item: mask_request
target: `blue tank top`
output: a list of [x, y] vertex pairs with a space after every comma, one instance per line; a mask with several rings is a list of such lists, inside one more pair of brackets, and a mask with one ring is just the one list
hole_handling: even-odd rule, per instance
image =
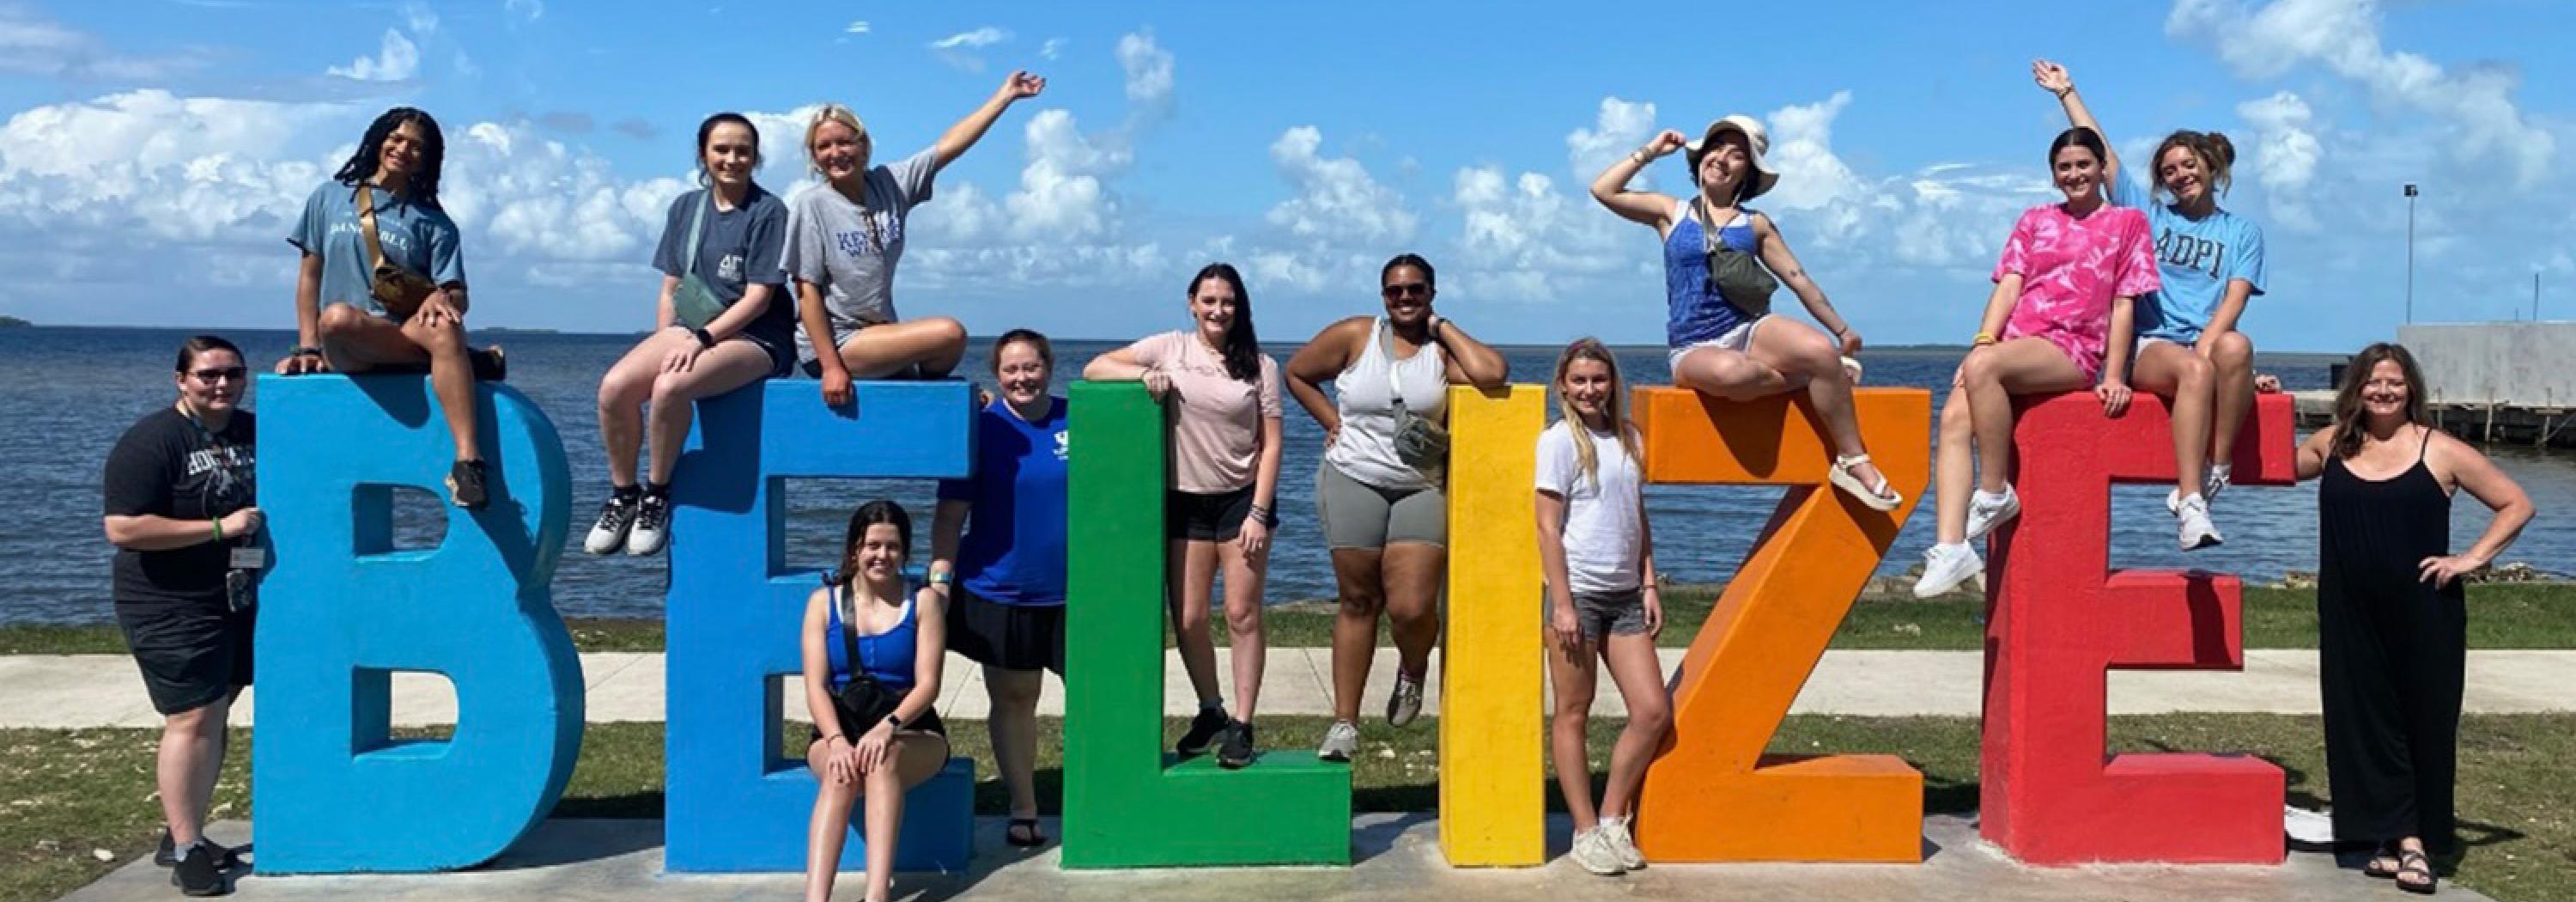
[[[867, 674], [890, 690], [907, 691], [914, 685], [916, 677], [915, 663], [918, 649], [916, 607], [912, 599], [913, 588], [907, 582], [906, 597], [897, 625], [881, 633], [855, 636], [861, 665]], [[850, 667], [841, 633], [845, 627], [841, 612], [841, 587], [830, 588], [827, 650], [832, 688], [836, 692], [849, 681]]]
[[[1668, 347], [1679, 348], [1716, 339], [1752, 318], [1717, 294], [1708, 277], [1706, 231], [1696, 215], [1681, 216], [1665, 240], [1663, 250], [1668, 309], [1667, 334]], [[1720, 245], [1743, 253], [1754, 253], [1757, 245], [1750, 217], [1740, 212], [1735, 220], [1717, 231]]]

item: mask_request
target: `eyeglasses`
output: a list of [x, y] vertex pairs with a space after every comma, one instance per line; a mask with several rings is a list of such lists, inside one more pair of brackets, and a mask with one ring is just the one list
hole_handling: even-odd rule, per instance
[[1431, 294], [1431, 287], [1425, 283], [1400, 283], [1387, 285], [1382, 288], [1382, 295], [1389, 300], [1415, 298], [1428, 298]]
[[248, 373], [247, 368], [243, 366], [201, 369], [189, 371], [189, 375], [198, 382], [212, 384], [227, 380], [239, 382], [247, 379]]

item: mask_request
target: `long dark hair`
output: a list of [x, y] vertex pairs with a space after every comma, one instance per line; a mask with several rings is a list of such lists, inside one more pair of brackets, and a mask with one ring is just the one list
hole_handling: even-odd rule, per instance
[[411, 201], [432, 209], [441, 209], [437, 194], [443, 165], [444, 144], [442, 132], [436, 121], [427, 112], [411, 107], [395, 107], [378, 116], [366, 131], [356, 151], [334, 176], [335, 180], [354, 187], [366, 184], [377, 172], [381, 150], [386, 138], [405, 123], [418, 123], [423, 133], [420, 167], [413, 173], [401, 194]]
[[2232, 143], [2223, 133], [2177, 130], [2161, 141], [2149, 162], [2149, 179], [2152, 193], [2172, 196], [2159, 175], [2162, 160], [2171, 149], [2178, 147], [2187, 148], [2199, 159], [2212, 200], [2226, 193], [2232, 185], [2232, 164], [2236, 158]]
[[1252, 302], [1237, 269], [1229, 264], [1218, 262], [1203, 267], [1188, 284], [1185, 296], [1194, 298], [1199, 283], [1211, 279], [1219, 279], [1227, 283], [1236, 295], [1236, 311], [1224, 339], [1222, 355], [1227, 374], [1238, 381], [1251, 382], [1259, 377], [1261, 351], [1254, 327]]
[[2332, 420], [2337, 431], [2330, 451], [2336, 458], [2349, 459], [2359, 452], [2364, 429], [2361, 422], [2362, 392], [2377, 364], [2383, 361], [2395, 361], [2400, 367], [2407, 385], [2406, 418], [2410, 424], [2429, 424], [2430, 420], [2421, 371], [2411, 353], [2401, 344], [2382, 342], [2367, 346], [2354, 356], [2345, 368], [2345, 377], [2335, 396]]
[[727, 124], [740, 125], [751, 133], [754, 156], [752, 167], [755, 173], [763, 163], [760, 151], [760, 138], [756, 124], [740, 113], [727, 111], [716, 113], [707, 117], [698, 128], [693, 161], [698, 182], [703, 186], [711, 185], [711, 178], [706, 169], [705, 156], [713, 130], [719, 126]]
[[878, 499], [867, 502], [854, 511], [849, 520], [839, 569], [827, 577], [829, 585], [844, 586], [857, 578], [859, 571], [857, 556], [869, 527], [880, 524], [892, 524], [896, 529], [907, 561], [912, 533], [911, 520], [900, 504], [888, 499]]
[[230, 351], [238, 357], [242, 354], [233, 343], [221, 337], [209, 334], [199, 334], [186, 339], [178, 349], [174, 371], [185, 373], [192, 367], [199, 355], [213, 351]]
[[2109, 159], [2105, 144], [2099, 134], [2092, 127], [2076, 126], [2062, 131], [2050, 144], [2048, 152], [2048, 165], [2053, 170], [2057, 154], [2065, 148], [2072, 146], [2086, 148], [2096, 157], [2097, 167]]

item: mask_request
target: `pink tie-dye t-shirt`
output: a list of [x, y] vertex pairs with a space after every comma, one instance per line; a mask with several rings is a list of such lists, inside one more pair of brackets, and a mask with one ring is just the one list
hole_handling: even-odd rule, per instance
[[2098, 378], [2103, 364], [2112, 300], [2121, 296], [2136, 297], [2159, 289], [2148, 219], [2137, 209], [2105, 205], [2081, 220], [2069, 215], [2059, 204], [2032, 207], [2020, 217], [2006, 243], [1992, 278], [1999, 282], [2009, 273], [2023, 276], [2023, 288], [2001, 338], [2038, 337], [2053, 343], [2091, 378]]

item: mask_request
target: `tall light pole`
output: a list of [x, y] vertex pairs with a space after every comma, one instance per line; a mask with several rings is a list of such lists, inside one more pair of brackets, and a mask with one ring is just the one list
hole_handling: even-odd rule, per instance
[[2406, 295], [2406, 322], [2412, 324], [2412, 307], [2414, 283], [2414, 227], [2416, 199], [2418, 195], [2418, 186], [2413, 183], [2406, 183], [2404, 187], [2404, 195], [2408, 199]]

